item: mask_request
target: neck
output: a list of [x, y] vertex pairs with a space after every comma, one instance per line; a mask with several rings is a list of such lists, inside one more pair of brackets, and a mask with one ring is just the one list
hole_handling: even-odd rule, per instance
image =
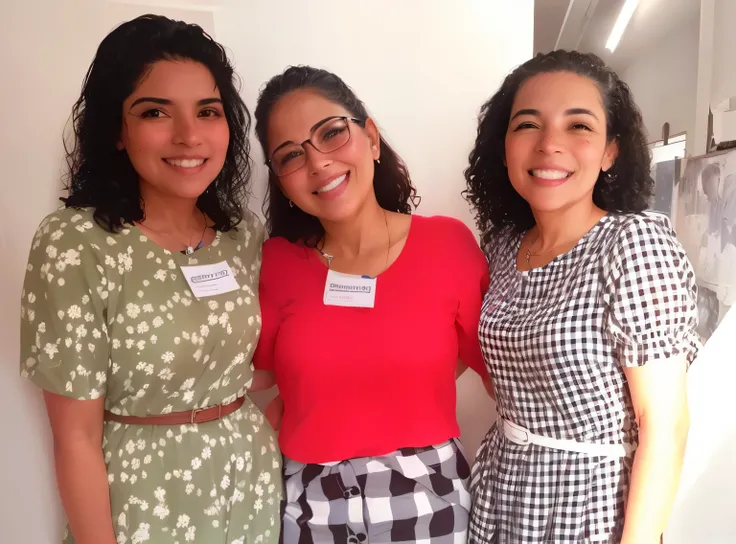
[[536, 222], [537, 236], [537, 251], [543, 252], [563, 244], [580, 239], [607, 213], [593, 204], [592, 200], [584, 204], [580, 203], [564, 210], [557, 210], [553, 212], [547, 212], [533, 211]]
[[359, 212], [348, 220], [337, 222], [322, 221], [325, 232], [323, 251], [332, 255], [338, 255], [345, 259], [353, 259], [373, 249], [378, 245], [386, 246], [386, 213], [378, 204], [374, 197], [372, 201], [363, 206]]
[[190, 233], [195, 225], [199, 228], [202, 223], [202, 212], [197, 208], [196, 199], [175, 197], [168, 194], [164, 195], [156, 189], [145, 184], [141, 184], [140, 192], [143, 205], [145, 219], [141, 221], [143, 225], [161, 232], [172, 233]]

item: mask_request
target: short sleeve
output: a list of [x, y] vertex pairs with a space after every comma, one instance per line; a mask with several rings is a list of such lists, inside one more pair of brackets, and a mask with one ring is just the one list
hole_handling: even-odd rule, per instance
[[487, 371], [479, 340], [478, 329], [482, 304], [483, 299], [489, 287], [489, 271], [488, 262], [470, 230], [464, 224], [460, 224], [456, 247], [457, 253], [456, 258], [458, 277], [456, 283], [459, 298], [455, 324], [458, 338], [459, 358], [470, 368], [483, 377], [487, 376]]
[[261, 269], [259, 285], [259, 299], [261, 310], [261, 321], [262, 325], [260, 337], [254, 356], [254, 368], [262, 370], [274, 370], [274, 354], [277, 335], [281, 324], [280, 295], [284, 287], [280, 278], [280, 253], [277, 246], [281, 242], [286, 242], [280, 239], [268, 239], [263, 245]]
[[606, 314], [606, 332], [613, 337], [622, 366], [629, 367], [641, 366], [649, 362], [685, 355], [689, 365], [695, 358], [701, 345], [696, 331], [698, 322], [697, 301], [697, 290], [693, 268], [666, 217], [647, 214], [633, 216], [625, 222], [604, 265]]
[[105, 314], [107, 292], [96, 252], [83, 233], [98, 227], [73, 210], [63, 210], [45, 218], [34, 236], [27, 265], [21, 304], [21, 375], [47, 391], [80, 400], [94, 399], [105, 395], [109, 355]]

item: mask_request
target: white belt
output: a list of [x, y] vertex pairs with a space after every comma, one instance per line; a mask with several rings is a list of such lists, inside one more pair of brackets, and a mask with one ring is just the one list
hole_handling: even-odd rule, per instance
[[578, 442], [573, 440], [552, 438], [535, 434], [521, 426], [499, 417], [498, 425], [499, 424], [505, 437], [512, 442], [516, 444], [523, 445], [533, 444], [554, 449], [576, 452], [587, 454], [592, 456], [615, 457], [625, 457], [634, 450], [633, 445], [624, 443], [620, 444], [601, 444]]

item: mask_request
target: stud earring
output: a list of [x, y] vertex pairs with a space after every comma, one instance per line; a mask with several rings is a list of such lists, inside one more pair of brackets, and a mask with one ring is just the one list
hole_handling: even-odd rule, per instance
[[293, 208], [294, 206], [294, 204], [292, 200], [289, 200], [289, 204], [290, 208]]

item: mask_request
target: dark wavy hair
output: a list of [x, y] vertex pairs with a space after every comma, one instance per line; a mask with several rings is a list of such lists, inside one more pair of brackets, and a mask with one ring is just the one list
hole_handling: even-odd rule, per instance
[[228, 231], [242, 220], [250, 175], [250, 167], [248, 135], [251, 117], [238, 92], [234, 71], [223, 47], [215, 41], [199, 26], [149, 14], [124, 23], [107, 35], [101, 43], [83, 81], [81, 95], [72, 109], [73, 143], [65, 145], [68, 173], [66, 179], [67, 198], [61, 198], [67, 207], [93, 207], [95, 220], [108, 231], [117, 232], [124, 224], [142, 220], [144, 215], [139, 186], [139, 177], [125, 151], [117, 149], [122, 127], [122, 105], [154, 63], [163, 60], [190, 60], [200, 63], [209, 69], [220, 92], [230, 135], [228, 148], [223, 168], [207, 189], [197, 200], [197, 206], [213, 220], [215, 230]]
[[[328, 100], [343, 107], [364, 126], [365, 121], [369, 116], [365, 107], [349, 86], [333, 73], [308, 66], [293, 66], [268, 81], [260, 93], [254, 115], [256, 121], [255, 132], [266, 156], [268, 152], [267, 141], [268, 122], [271, 111], [277, 102], [286, 95], [297, 90], [308, 89], [318, 93]], [[325, 231], [317, 218], [304, 212], [295, 206], [290, 206], [288, 200], [280, 189], [278, 179], [269, 168], [269, 179], [267, 196], [263, 209], [266, 220], [266, 226], [270, 236], [281, 236], [292, 242], [301, 242], [309, 246], [315, 246], [323, 237]], [[380, 136], [380, 163], [375, 163], [374, 188], [378, 204], [385, 210], [409, 214], [418, 205], [420, 200], [411, 181], [407, 167], [399, 156], [384, 139]]]
[[504, 163], [506, 134], [515, 97], [522, 84], [537, 74], [556, 72], [570, 72], [592, 79], [599, 88], [606, 115], [606, 134], [609, 142], [615, 139], [618, 147], [618, 157], [606, 174], [601, 173], [594, 187], [593, 202], [603, 210], [620, 213], [639, 212], [648, 208], [653, 191], [653, 181], [650, 176], [651, 156], [646, 140], [642, 117], [628, 86], [598, 56], [572, 51], [559, 50], [544, 54], [539, 54], [514, 70], [504, 81], [500, 88], [481, 108], [475, 146], [469, 156], [469, 167], [464, 171], [468, 189], [463, 193], [475, 210], [477, 227], [482, 234], [484, 246], [488, 244], [492, 235], [505, 230], [523, 232], [536, 225], [530, 206], [513, 188]]

